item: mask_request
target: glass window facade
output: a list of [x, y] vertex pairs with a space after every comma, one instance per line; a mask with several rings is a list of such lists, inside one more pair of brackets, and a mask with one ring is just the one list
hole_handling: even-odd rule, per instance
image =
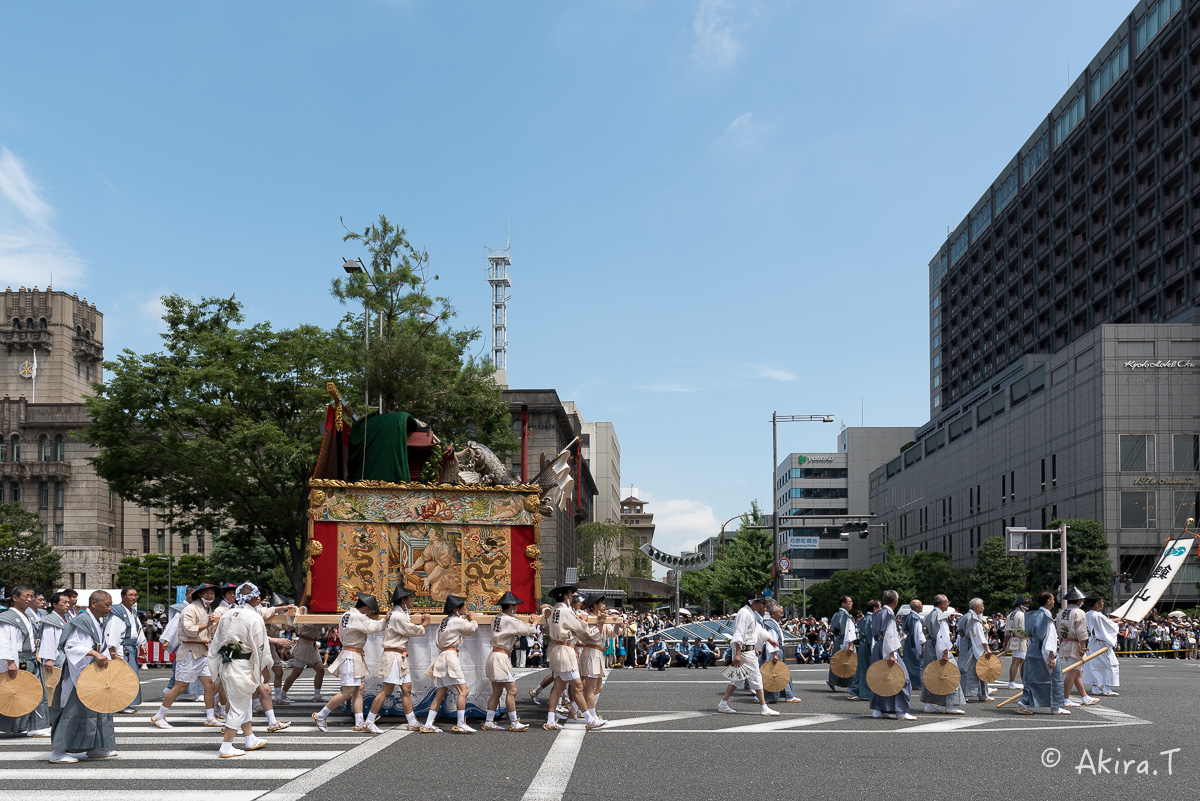
[[952, 243], [951, 247], [950, 258], [951, 264], [956, 264], [961, 257], [966, 253], [969, 244], [966, 231]]
[[1086, 110], [1085, 94], [1081, 93], [1054, 123], [1053, 127], [1054, 147], [1057, 148], [1078, 125], [1084, 118]]
[[1200, 435], [1192, 434], [1176, 434], [1173, 438], [1173, 470], [1177, 472], [1190, 472], [1194, 473], [1200, 471]]
[[971, 242], [975, 242], [991, 223], [992, 219], [992, 203], [989, 201], [970, 222], [970, 234]]
[[848, 477], [848, 472], [847, 468], [820, 468], [810, 467], [808, 468], [792, 468], [789, 475], [791, 479], [844, 479]]
[[1049, 141], [1047, 137], [1043, 137], [1023, 160], [1021, 169], [1022, 177], [1022, 184], [1027, 183], [1042, 165], [1045, 164], [1049, 157]]
[[1121, 492], [1121, 528], [1157, 528], [1157, 522], [1155, 504], [1155, 492], [1135, 491]]
[[1093, 78], [1091, 84], [1091, 103], [1093, 108], [1128, 68], [1129, 62], [1128, 41], [1120, 43], [1117, 49], [1101, 67]]
[[1162, 0], [1157, 5], [1150, 9], [1137, 25], [1135, 37], [1137, 53], [1141, 54], [1149, 44], [1166, 25], [1182, 6], [1182, 0]]
[[996, 214], [1006, 207], [1017, 194], [1019, 187], [1017, 173], [1014, 169], [1014, 172], [1010, 175], [996, 192], [994, 201]]
[[1120, 451], [1120, 471], [1125, 472], [1146, 472], [1155, 470], [1155, 436], [1151, 435], [1121, 435], [1119, 439]]
[[798, 498], [815, 499], [839, 499], [848, 498], [848, 491], [847, 487], [833, 488], [805, 487], [807, 488], [793, 488], [790, 490], [789, 497], [794, 499]]
[[1187, 524], [1188, 518], [1196, 518], [1195, 512], [1197, 507], [1197, 500], [1200, 494], [1193, 490], [1173, 492], [1175, 513], [1174, 529], [1183, 529]]

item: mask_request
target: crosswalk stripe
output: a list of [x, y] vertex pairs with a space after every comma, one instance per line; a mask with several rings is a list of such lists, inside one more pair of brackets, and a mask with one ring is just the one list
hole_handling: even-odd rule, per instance
[[[118, 737], [126, 733], [136, 732], [141, 733], [160, 732], [165, 735], [169, 735], [171, 731], [178, 730], [190, 733], [194, 733], [201, 730], [208, 730], [212, 732], [214, 737], [219, 738], [223, 729], [216, 727], [205, 727], [198, 723], [191, 725], [182, 725], [177, 721], [171, 721], [168, 717], [174, 728], [170, 730], [163, 730], [151, 724], [118, 726], [114, 729]], [[298, 725], [294, 723], [285, 731], [292, 732], [313, 732], [318, 731], [315, 725]], [[260, 735], [266, 731], [265, 721], [255, 721], [255, 728]], [[336, 720], [331, 721], [337, 727], [345, 726], [348, 731], [353, 719], [349, 719], [343, 724]]]
[[[206, 783], [212, 781], [291, 780], [307, 772], [310, 768], [239, 768], [225, 767], [172, 769], [168, 775], [150, 775], [144, 768], [79, 767], [87, 763], [81, 762], [77, 765], [65, 765], [52, 768], [17, 768], [4, 770], [4, 777], [7, 782], [52, 780], [56, 782], [65, 781], [182, 781], [201, 780]], [[249, 761], [253, 759], [253, 754], [238, 759]], [[160, 798], [171, 791], [160, 792]], [[227, 764], [232, 760], [223, 760], [221, 764]], [[18, 791], [24, 799], [23, 791]]]
[[[176, 761], [195, 761], [215, 759], [220, 742], [214, 741], [211, 749], [199, 750], [158, 750], [122, 751], [119, 758], [122, 764], [132, 760]], [[292, 751], [274, 750], [261, 750], [246, 757], [256, 762], [261, 760], [274, 761], [294, 760], [299, 761], [326, 760], [342, 754], [345, 750], [322, 750], [318, 751], [300, 750]], [[46, 755], [34, 755], [16, 752], [0, 752], [0, 762], [28, 761], [34, 759], [45, 760]], [[175, 773], [173, 769], [170, 773], [162, 774], [161, 778], [168, 779]]]
[[748, 725], [725, 728], [715, 731], [741, 733], [768, 732], [809, 726], [861, 717], [857, 715], [829, 714], [817, 714], [819, 715], [804, 716], [794, 719], [786, 719]]
[[[154, 735], [141, 735], [125, 736], [123, 732], [117, 743], [117, 747], [140, 745], [206, 745], [220, 742], [220, 735], [197, 736], [190, 733], [181, 734], [170, 731], [161, 731]], [[278, 738], [279, 744], [330, 745], [355, 745], [370, 739], [374, 735], [353, 733], [343, 736], [332, 734], [292, 736], [293, 728], [276, 734], [258, 730], [259, 735], [271, 738]], [[9, 746], [17, 746], [24, 750], [32, 748], [48, 749], [50, 740], [46, 738], [15, 738], [0, 741], [0, 754]]]
[[623, 719], [611, 720], [599, 731], [624, 727], [699, 717], [716, 713], [698, 712], [679, 712], [657, 715], [653, 715]]
[[[114, 790], [113, 788], [107, 788], [101, 791], [82, 791], [77, 788], [71, 788], [69, 798], [73, 801], [112, 801], [114, 792], [119, 792], [120, 801], [163, 801], [164, 796], [176, 791], [165, 791], [161, 790], [147, 791]], [[14, 792], [18, 793], [21, 801], [63, 801], [65, 793], [61, 790], [39, 791], [20, 790]], [[254, 801], [269, 790], [229, 790], [221, 789], [220, 794], [221, 801]]]
[[988, 723], [993, 723], [997, 720], [993, 718], [964, 718], [960, 717], [896, 730], [902, 733], [933, 733], [954, 731]]

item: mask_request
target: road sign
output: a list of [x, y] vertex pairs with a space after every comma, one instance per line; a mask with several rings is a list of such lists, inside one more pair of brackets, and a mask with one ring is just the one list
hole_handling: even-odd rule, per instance
[[790, 535], [788, 542], [788, 550], [811, 549], [815, 549], [819, 548], [819, 537], [815, 536]]
[[790, 566], [790, 560], [786, 557], [784, 557], [779, 560], [779, 565], [780, 571], [785, 573], [789, 570]]

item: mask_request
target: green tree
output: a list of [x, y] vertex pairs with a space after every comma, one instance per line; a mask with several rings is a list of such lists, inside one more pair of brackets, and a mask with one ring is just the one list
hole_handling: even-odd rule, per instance
[[917, 580], [911, 557], [898, 553], [893, 540], [887, 537], [884, 544], [885, 560], [872, 565], [864, 570], [860, 582], [859, 591], [864, 601], [871, 599], [880, 600], [884, 592], [889, 589], [897, 592], [901, 603], [905, 603], [917, 596]]
[[[332, 278], [331, 294], [343, 303], [364, 304], [372, 316], [369, 345], [364, 343], [362, 319], [352, 313], [343, 319], [343, 328], [354, 333], [351, 358], [356, 365], [365, 365], [365, 372], [356, 374], [345, 397], [363, 397], [365, 380], [373, 406], [380, 394], [384, 412], [408, 412], [431, 426], [443, 442], [463, 444], [470, 438], [489, 447], [503, 459], [518, 446], [507, 406], [501, 399], [501, 389], [493, 379], [494, 367], [487, 358], [473, 357], [467, 350], [481, 339], [480, 329], [454, 329], [450, 323], [457, 314], [447, 298], [431, 296], [428, 289], [439, 277], [430, 273], [429, 253], [417, 251], [406, 238], [406, 231], [382, 216], [361, 233], [348, 231], [342, 239], [362, 244], [370, 258], [365, 271]], [[426, 465], [429, 476], [437, 469], [432, 460]]]
[[[969, 581], [971, 596], [982, 598], [989, 613], [1003, 613], [1010, 608], [1017, 597], [1028, 592], [1029, 571], [1022, 557], [1007, 555], [1004, 536], [993, 536], [984, 540], [980, 547], [976, 564], [970, 574]], [[955, 604], [961, 609], [966, 607]]]
[[[1067, 523], [1068, 587], [1077, 587], [1086, 594], [1096, 593], [1110, 601], [1112, 588], [1113, 570], [1102, 523], [1098, 521], [1073, 519], [1064, 521], [1056, 520], [1051, 523], [1051, 528], [1056, 528], [1063, 522]], [[1056, 554], [1037, 554], [1034, 560], [1031, 575], [1032, 590], [1036, 592], [1044, 590], [1056, 591], [1060, 582], [1060, 557]]]
[[817, 617], [831, 617], [836, 613], [841, 595], [848, 595], [854, 600], [855, 608], [860, 608], [868, 599], [862, 596], [862, 579], [866, 571], [862, 569], [835, 571], [829, 579], [808, 588], [808, 610], [810, 615]]
[[624, 573], [633, 567], [634, 558], [621, 552], [636, 548], [637, 540], [633, 534], [626, 526], [616, 523], [609, 518], [603, 523], [587, 523], [576, 527], [577, 544], [576, 549], [578, 565], [580, 572], [599, 581], [600, 588], [629, 590], [630, 586]]
[[[149, 608], [158, 603], [169, 605], [175, 601], [175, 588], [179, 586], [194, 586], [210, 580], [214, 568], [204, 556], [196, 554], [185, 554], [178, 557], [156, 554], [147, 554], [141, 557], [131, 556], [123, 557], [118, 567], [117, 582], [118, 588], [131, 587], [139, 591], [139, 608]], [[147, 596], [147, 578], [146, 567], [149, 571], [149, 593]]]
[[41, 533], [42, 525], [41, 518], [36, 514], [28, 511], [16, 503], [0, 503], [0, 586], [10, 591], [14, 585], [25, 584], [47, 593], [57, 588], [61, 577], [61, 556], [44, 542]]
[[325, 382], [346, 383], [349, 365], [346, 335], [307, 325], [275, 332], [268, 323], [243, 328], [242, 306], [234, 299], [206, 298], [197, 304], [175, 295], [164, 297], [164, 352], [141, 355], [125, 350], [115, 362], [108, 362], [109, 383], [94, 385], [97, 395], [84, 400], [92, 421], [79, 436], [100, 451], [91, 461], [99, 477], [123, 497], [145, 507], [157, 509], [173, 531], [219, 530], [236, 545], [262, 541], [287, 573], [294, 593], [303, 587], [303, 560], [307, 543], [307, 482], [317, 455], [326, 401]]
[[916, 582], [916, 592], [915, 597], [923, 601], [926, 606], [930, 605], [933, 597], [939, 594], [945, 594], [952, 605], [958, 608], [964, 608], [968, 600], [968, 578], [965, 572], [954, 567], [950, 556], [940, 551], [922, 550], [914, 553], [911, 558]]

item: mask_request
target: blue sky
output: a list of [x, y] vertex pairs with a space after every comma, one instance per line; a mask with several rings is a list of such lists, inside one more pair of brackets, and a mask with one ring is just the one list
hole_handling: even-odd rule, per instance
[[[602, 3], [444, 3], [440, 2], [5, 4], [0, 23], [0, 282], [62, 289], [85, 296], [105, 314], [106, 354], [156, 349], [160, 295], [238, 295], [253, 322], [335, 324], [344, 311], [328, 294], [328, 282], [355, 248], [342, 243], [340, 217], [357, 230], [384, 212], [426, 250], [464, 325], [488, 328], [485, 250], [513, 237], [508, 376], [513, 387], [554, 387], [590, 420], [612, 420], [621, 443], [623, 483], [636, 485], [660, 524], [656, 544], [672, 552], [717, 532], [721, 521], [771, 497], [770, 412], [833, 414], [848, 425], [920, 425], [928, 419], [928, 260], [1132, 8], [1132, 0], [805, 2], [626, 2]], [[780, 452], [834, 450], [838, 425], [799, 424], [780, 427]]]

